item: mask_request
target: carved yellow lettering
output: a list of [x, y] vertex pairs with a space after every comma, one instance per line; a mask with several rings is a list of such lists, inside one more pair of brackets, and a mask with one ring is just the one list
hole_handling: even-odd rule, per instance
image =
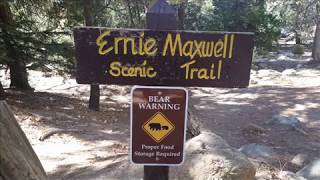
[[214, 43], [215, 42], [207, 42], [205, 46], [202, 47], [202, 53], [203, 57], [211, 57], [213, 55]]
[[117, 77], [121, 75], [121, 62], [115, 61], [116, 62], [112, 62], [110, 65], [110, 75], [115, 76], [113, 77]]
[[222, 52], [224, 44], [220, 39], [216, 44], [215, 46], [214, 55], [216, 57], [222, 57]]
[[214, 67], [215, 67], [215, 64], [213, 63], [212, 62], [210, 74], [210, 79], [212, 80], [216, 79]]
[[121, 69], [121, 73], [123, 77], [129, 77], [129, 75], [128, 71], [129, 67], [125, 66], [120, 68], [123, 68]]
[[153, 56], [155, 56], [158, 50], [157, 48], [154, 48], [156, 43], [156, 40], [153, 38], [148, 38], [146, 42], [145, 41], [144, 50], [146, 54], [146, 55]]
[[168, 48], [170, 48], [171, 56], [175, 56], [177, 49], [178, 47], [179, 52], [179, 56], [182, 56], [182, 46], [181, 37], [180, 33], [177, 33], [174, 41], [174, 46], [173, 43], [172, 34], [170, 33], [169, 32], [166, 38], [165, 44], [162, 55], [165, 56], [166, 56]]
[[234, 41], [234, 34], [231, 35], [230, 45], [229, 54], [229, 58], [231, 59], [233, 55]]
[[185, 75], [185, 79], [189, 80], [187, 79], [189, 79], [189, 75], [190, 67], [191, 65], [196, 63], [196, 61], [194, 60], [189, 62], [188, 62], [180, 66], [180, 68], [185, 69], [186, 74]]
[[223, 63], [221, 59], [219, 62], [218, 71], [218, 79], [222, 78], [221, 77], [222, 63]]
[[227, 54], [227, 50], [228, 38], [228, 34], [225, 34], [224, 41], [224, 46], [223, 50], [224, 50], [223, 54], [223, 58], [226, 58]]
[[208, 70], [204, 68], [203, 68], [199, 70], [198, 73], [198, 78], [201, 79], [207, 79], [205, 80], [209, 79], [208, 72]]
[[188, 41], [184, 44], [183, 49], [183, 54], [184, 56], [188, 56], [191, 57], [193, 52], [193, 42], [192, 41]]
[[155, 72], [153, 67], [148, 67], [147, 70], [147, 77], [152, 78], [154, 78], [157, 74], [157, 72]]
[[124, 47], [123, 51], [124, 55], [127, 55], [128, 51], [128, 44], [130, 41], [131, 45], [131, 51], [132, 55], [134, 55], [138, 54], [138, 53], [135, 47], [135, 43], [134, 40], [135, 42], [134, 38], [130, 37], [126, 37], [126, 39], [125, 37], [123, 41], [124, 41], [123, 49]]
[[124, 38], [120, 37], [121, 38], [115, 38], [114, 41], [114, 50], [116, 55], [120, 54], [119, 53], [119, 43], [121, 40], [122, 42]]
[[105, 55], [109, 53], [109, 52], [113, 50], [113, 47], [110, 47], [106, 49], [104, 49], [108, 42], [105, 40], [102, 39], [106, 36], [109, 36], [110, 35], [110, 31], [106, 31], [101, 34], [99, 36], [96, 40], [96, 43], [98, 47], [99, 47], [98, 52], [100, 55]]
[[139, 42], [139, 55], [144, 55], [145, 54], [143, 46], [143, 43], [144, 33], [143, 31], [140, 35]]
[[147, 61], [145, 60], [141, 65], [135, 66], [128, 65], [124, 65], [120, 62], [116, 61], [111, 63], [110, 66], [110, 70], [109, 72], [112, 76], [117, 77], [121, 76], [124, 77], [142, 77], [147, 78], [145, 77], [152, 78], [156, 77], [157, 73], [152, 66], [147, 66]]
[[203, 41], [200, 42], [194, 41], [195, 47], [196, 48], [192, 56], [191, 57], [192, 60], [198, 53], [199, 58], [200, 57], [202, 57], [202, 53], [201, 52], [202, 46], [203, 46], [205, 42]]
[[136, 73], [134, 72], [136, 72], [134, 67], [129, 67], [128, 70], [128, 76], [131, 77], [135, 77], [136, 75]]
[[191, 68], [190, 73], [190, 79], [193, 79], [194, 77], [194, 73], [198, 71], [198, 69], [196, 68]]

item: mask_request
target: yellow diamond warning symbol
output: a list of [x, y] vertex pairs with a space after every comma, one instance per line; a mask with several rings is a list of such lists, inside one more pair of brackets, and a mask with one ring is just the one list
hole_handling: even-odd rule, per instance
[[175, 127], [165, 115], [160, 112], [158, 112], [152, 116], [147, 122], [143, 124], [142, 129], [154, 140], [158, 143], [160, 142], [166, 137], [173, 131], [174, 131]]

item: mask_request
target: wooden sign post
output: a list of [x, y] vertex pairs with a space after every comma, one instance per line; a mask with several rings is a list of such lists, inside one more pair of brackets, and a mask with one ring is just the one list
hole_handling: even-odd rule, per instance
[[[177, 10], [171, 6], [164, 0], [158, 0], [148, 11], [146, 17], [147, 23], [146, 28], [148, 29], [169, 30], [173, 30], [177, 29], [178, 19], [177, 14]], [[167, 166], [144, 166], [144, 180], [168, 180], [169, 178], [169, 167]]]

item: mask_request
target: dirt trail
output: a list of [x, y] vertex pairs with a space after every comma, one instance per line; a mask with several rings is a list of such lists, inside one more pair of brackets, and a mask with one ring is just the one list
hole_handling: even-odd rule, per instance
[[[31, 83], [36, 90], [35, 92], [22, 92], [8, 90], [8, 102], [11, 106], [20, 124], [27, 135], [32, 145], [49, 175], [50, 179], [138, 179], [142, 177], [142, 167], [131, 165], [128, 158], [129, 126], [129, 117], [130, 87], [110, 86], [102, 86], [102, 94], [101, 113], [88, 110], [87, 105], [89, 90], [89, 86], [77, 85], [73, 79], [56, 76], [49, 77], [39, 72], [33, 71], [30, 74]], [[319, 117], [320, 99], [320, 68], [314, 65], [308, 65], [308, 57], [302, 58], [289, 57], [287, 53], [273, 56], [283, 68], [278, 68], [277, 61], [273, 61], [261, 59], [255, 63], [257, 67], [251, 74], [252, 83], [248, 89], [235, 89], [191, 88], [192, 95], [190, 101], [198, 110], [203, 130], [212, 131], [222, 137], [232, 146], [238, 148], [247, 143], [259, 143], [272, 146], [279, 155], [278, 161], [270, 162], [275, 168], [294, 171], [302, 167], [291, 164], [290, 160], [297, 154], [305, 154], [311, 159], [320, 156], [320, 121]], [[279, 114], [296, 116], [302, 122], [302, 128], [308, 135], [303, 134], [285, 126], [268, 124], [272, 117]], [[257, 134], [245, 131], [249, 124], [253, 124], [262, 128], [266, 132]], [[61, 130], [41, 141], [38, 139], [50, 130]], [[300, 66], [292, 72], [285, 72], [286, 64], [290, 64], [290, 68]], [[7, 79], [3, 85], [8, 85]]]

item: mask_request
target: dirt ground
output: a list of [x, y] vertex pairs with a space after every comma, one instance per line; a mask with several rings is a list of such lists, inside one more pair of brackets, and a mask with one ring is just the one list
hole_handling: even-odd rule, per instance
[[[128, 156], [130, 86], [101, 86], [101, 112], [90, 111], [87, 107], [89, 92], [88, 86], [76, 84], [74, 79], [52, 76], [38, 72], [32, 71], [30, 75], [31, 84], [35, 87], [35, 92], [24, 92], [7, 90], [8, 96], [7, 100], [14, 112], [16, 117], [31, 143], [51, 179], [138, 179], [142, 177], [142, 166], [135, 166], [130, 164]], [[238, 148], [245, 144], [256, 143], [267, 145], [273, 147], [278, 156], [267, 164], [275, 169], [286, 170], [297, 172], [303, 165], [292, 164], [291, 160], [298, 154], [303, 154], [306, 159], [303, 164], [310, 162], [314, 158], [320, 158], [320, 77], [320, 64], [311, 64], [308, 54], [302, 57], [293, 56], [288, 53], [280, 53], [266, 58], [261, 58], [256, 62], [251, 74], [251, 84], [249, 88], [243, 89], [201, 88], [191, 88], [190, 102], [196, 107], [200, 118], [203, 131], [211, 131], [223, 137], [231, 146]], [[268, 123], [274, 115], [296, 116], [302, 124], [301, 127], [305, 134], [289, 127]], [[247, 130], [250, 125], [258, 126], [263, 132], [258, 132]], [[294, 68], [294, 73], [283, 73], [287, 68]], [[56, 132], [51, 136], [47, 132]], [[40, 137], [46, 138], [41, 142]]]

